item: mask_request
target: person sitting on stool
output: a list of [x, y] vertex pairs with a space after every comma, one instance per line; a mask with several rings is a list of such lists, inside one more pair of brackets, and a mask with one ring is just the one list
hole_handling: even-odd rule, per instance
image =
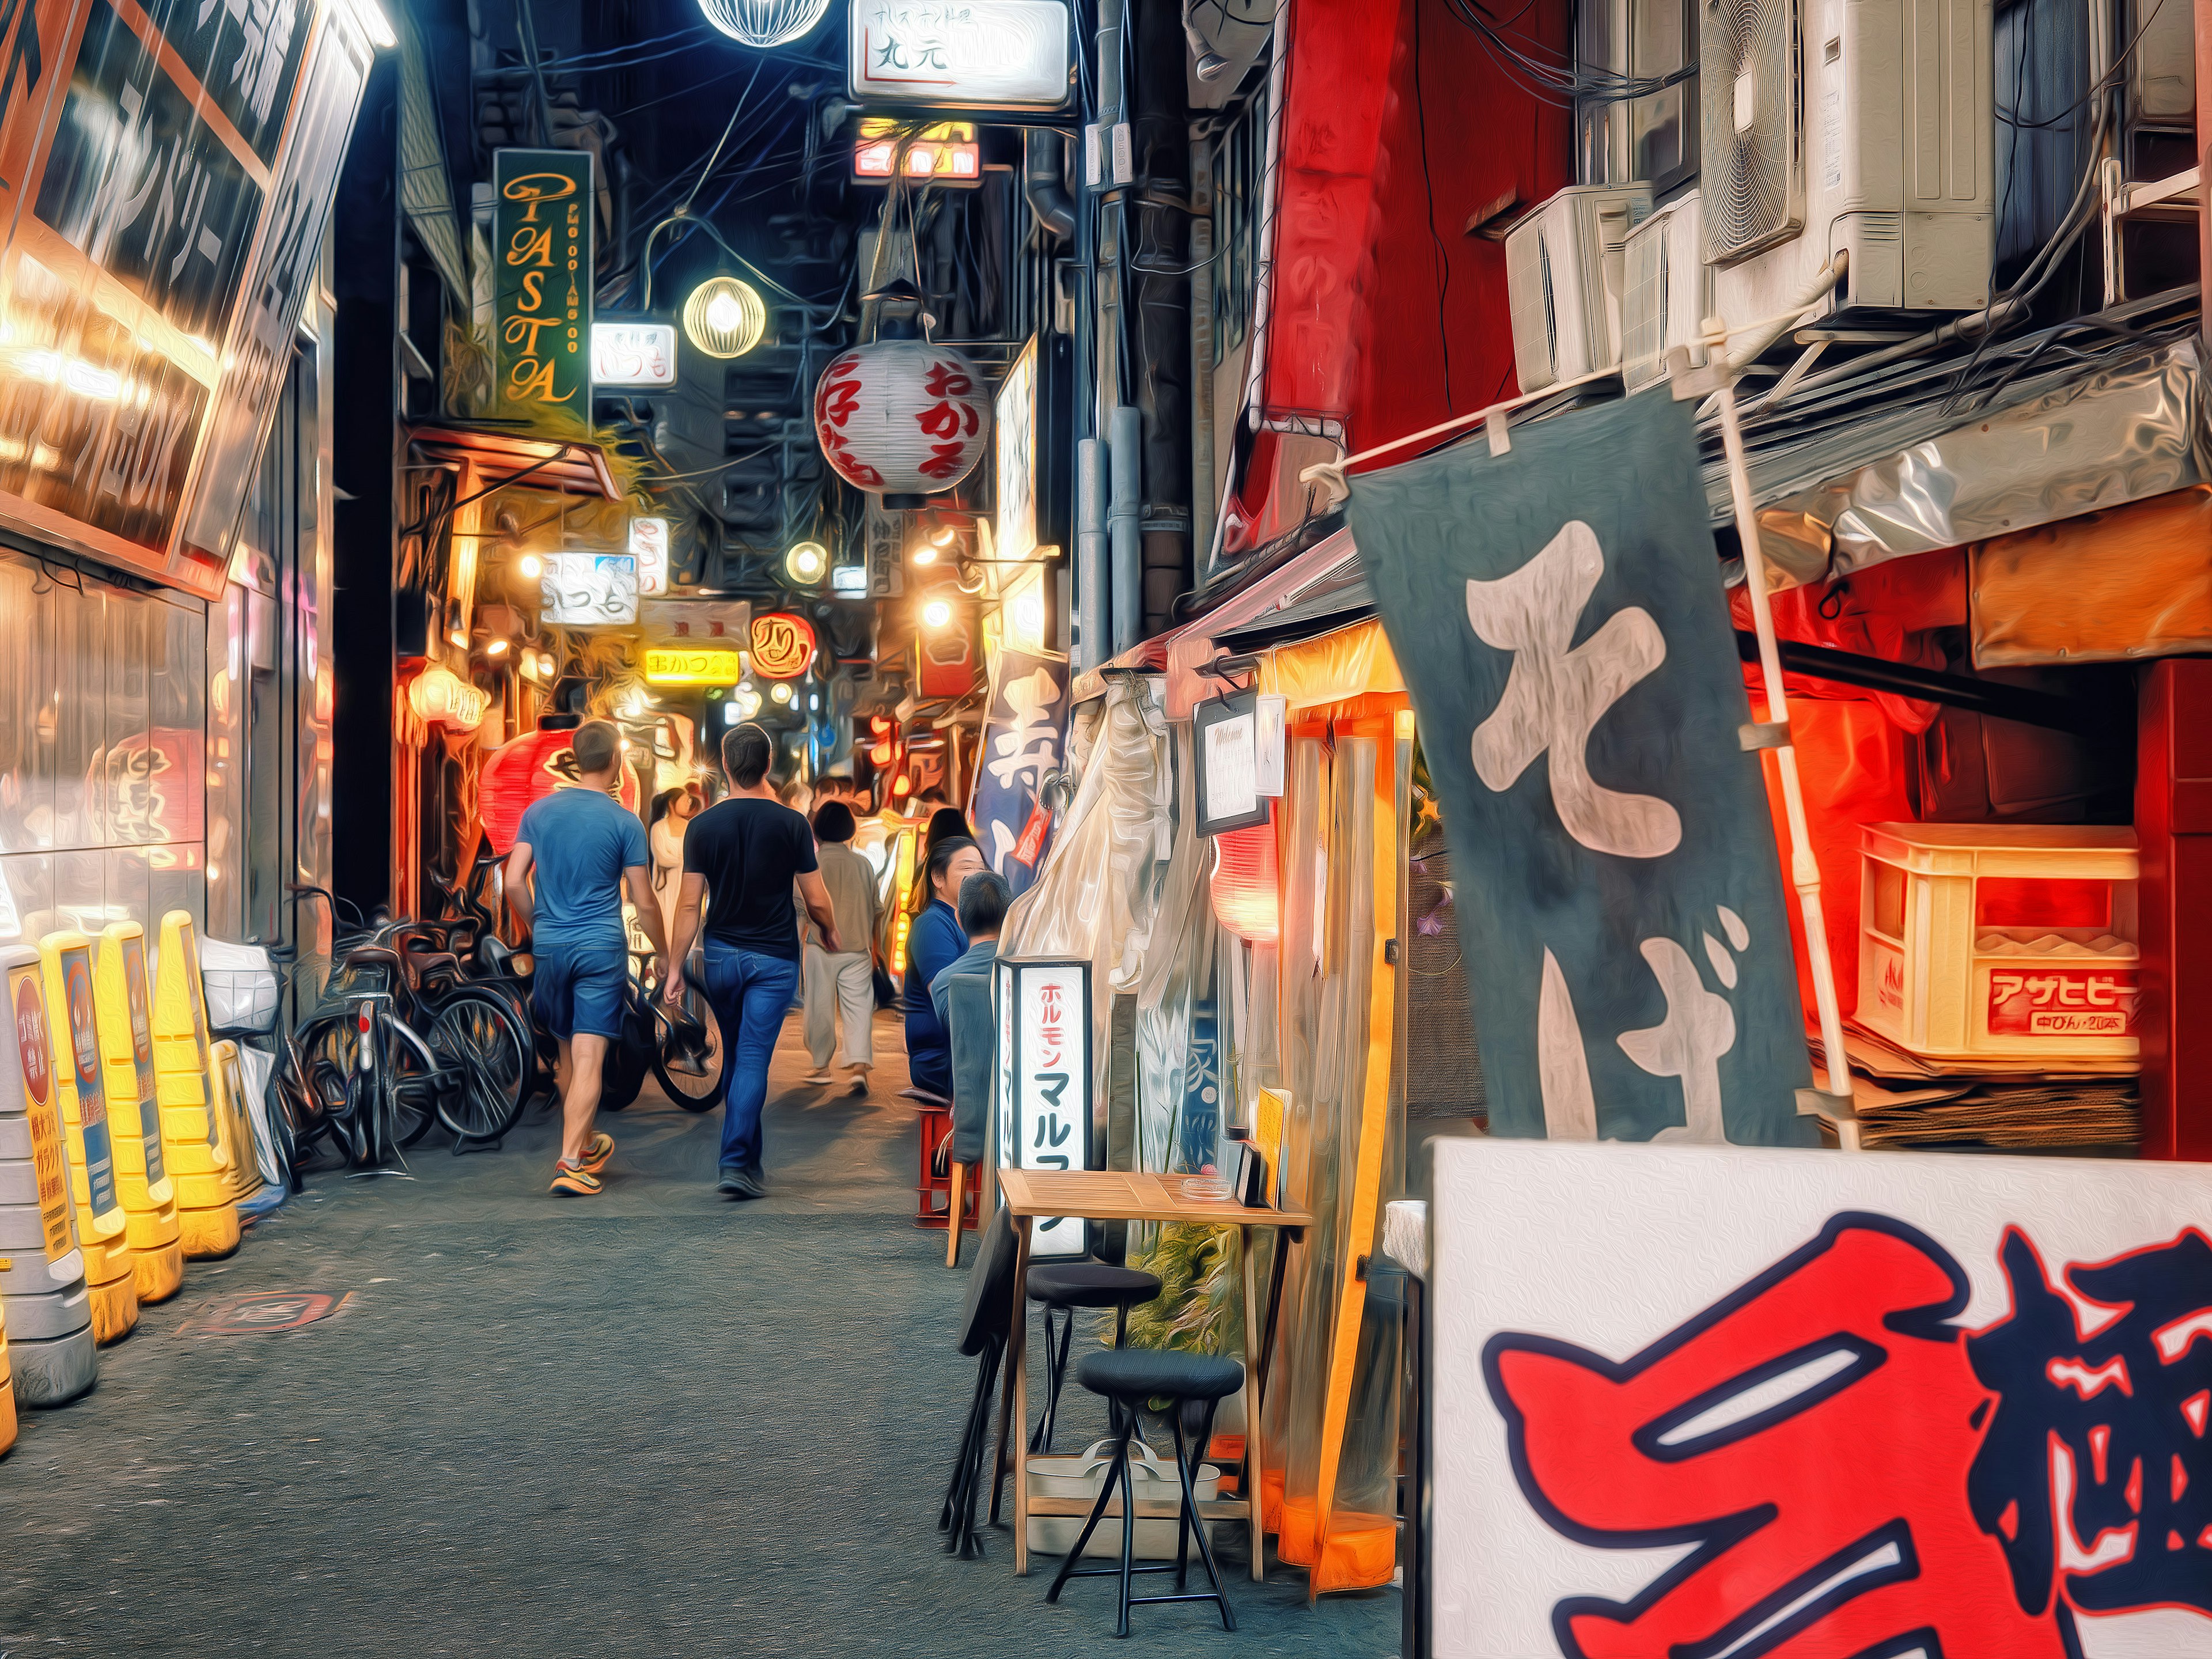
[[964, 953], [969, 945], [953, 907], [963, 881], [984, 869], [982, 855], [973, 840], [949, 836], [930, 850], [926, 868], [931, 901], [910, 925], [903, 995], [909, 1074], [915, 1088], [949, 1101], [951, 1094], [950, 1036], [933, 1005], [929, 988], [935, 976]]
[[1011, 888], [1004, 878], [986, 869], [966, 877], [959, 890], [956, 914], [961, 929], [969, 942], [968, 951], [932, 978], [929, 993], [940, 1024], [949, 1032], [952, 1023], [949, 1003], [951, 977], [963, 974], [988, 974], [995, 959], [1005, 913], [1012, 902]]

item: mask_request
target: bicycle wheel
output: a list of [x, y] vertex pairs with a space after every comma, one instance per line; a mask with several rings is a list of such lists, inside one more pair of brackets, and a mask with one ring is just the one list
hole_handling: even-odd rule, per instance
[[441, 1069], [459, 1075], [436, 1094], [436, 1115], [455, 1136], [465, 1140], [492, 1140], [508, 1132], [520, 1115], [532, 1073], [528, 1035], [506, 999], [489, 992], [464, 986], [441, 1000], [423, 1034]]
[[723, 1102], [728, 1085], [728, 1053], [721, 1039], [719, 1022], [709, 1011], [702, 1022], [706, 1030], [706, 1048], [697, 1057], [702, 1069], [695, 1073], [680, 1062], [692, 1057], [671, 1054], [671, 1041], [676, 1028], [656, 1006], [656, 1037], [652, 1057], [653, 1074], [671, 1101], [696, 1114], [708, 1111]]

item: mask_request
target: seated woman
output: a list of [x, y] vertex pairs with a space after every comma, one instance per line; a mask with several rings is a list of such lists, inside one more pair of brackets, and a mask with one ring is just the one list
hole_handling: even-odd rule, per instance
[[925, 874], [930, 899], [909, 928], [902, 998], [910, 1079], [915, 1087], [950, 1099], [951, 1093], [950, 1037], [936, 1011], [929, 992], [932, 981], [968, 951], [969, 944], [953, 908], [963, 881], [985, 868], [981, 851], [971, 839], [955, 837], [940, 841], [929, 853]]

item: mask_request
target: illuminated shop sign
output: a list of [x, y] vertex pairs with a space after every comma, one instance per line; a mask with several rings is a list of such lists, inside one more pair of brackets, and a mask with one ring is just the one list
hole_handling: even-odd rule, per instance
[[[1001, 957], [994, 964], [994, 994], [1001, 1027], [997, 1111], [1001, 1167], [1077, 1171], [1088, 1168], [1092, 1147], [1091, 964], [1087, 960], [1012, 961]], [[1080, 1257], [1089, 1251], [1088, 1224], [1079, 1218], [1038, 1218], [1033, 1224], [1031, 1257]]]
[[[981, 158], [975, 125], [966, 123], [949, 123], [927, 126], [906, 145], [904, 173], [909, 179], [954, 185], [973, 185], [981, 182]], [[854, 177], [860, 182], [886, 182], [892, 175], [902, 137], [898, 123], [882, 118], [863, 118], [854, 150]]]
[[742, 653], [732, 647], [657, 646], [644, 650], [643, 676], [650, 683], [680, 685], [726, 686], [737, 684], [744, 676]]
[[666, 387], [677, 383], [676, 328], [672, 324], [592, 322], [590, 331], [592, 382], [600, 387]]
[[812, 626], [802, 617], [789, 612], [771, 612], [755, 617], [751, 624], [750, 653], [753, 669], [763, 678], [775, 681], [793, 678], [804, 673], [813, 658], [817, 642]]
[[636, 562], [637, 591], [641, 596], [658, 596], [665, 592], [669, 582], [671, 525], [665, 517], [641, 516], [630, 519], [629, 528], [629, 550]]
[[496, 393], [503, 414], [526, 418], [561, 410], [587, 417], [593, 248], [593, 177], [592, 155], [583, 151], [501, 149], [495, 153], [495, 349]]
[[872, 102], [991, 108], [1059, 108], [1070, 94], [1069, 10], [1060, 0], [854, 0], [849, 9], [848, 85], [854, 98]]
[[550, 626], [599, 626], [631, 624], [637, 621], [639, 600], [636, 560], [628, 554], [566, 552], [544, 556], [541, 590], [543, 621]]

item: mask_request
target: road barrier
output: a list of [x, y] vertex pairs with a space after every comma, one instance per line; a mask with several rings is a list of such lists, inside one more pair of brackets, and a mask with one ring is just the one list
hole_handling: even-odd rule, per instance
[[52, 1053], [53, 1087], [64, 1130], [95, 1340], [103, 1345], [117, 1340], [135, 1328], [140, 1313], [133, 1254], [127, 1236], [129, 1220], [117, 1176], [98, 1040], [89, 941], [79, 933], [64, 932], [49, 934], [40, 942], [40, 955]]
[[188, 1257], [223, 1255], [238, 1244], [241, 1229], [239, 1204], [260, 1190], [263, 1182], [242, 1090], [223, 1086], [222, 1044], [210, 1042], [196, 932], [190, 913], [179, 910], [164, 915], [155, 979], [151, 1022], [155, 1087]]
[[54, 1064], [38, 951], [27, 946], [0, 951], [0, 965], [15, 1039], [11, 1049], [0, 1053], [0, 1313], [12, 1338], [12, 1400], [30, 1407], [57, 1406], [87, 1391], [97, 1378], [97, 1362], [90, 1297], [71, 1199], [70, 1165], [59, 1116]]

